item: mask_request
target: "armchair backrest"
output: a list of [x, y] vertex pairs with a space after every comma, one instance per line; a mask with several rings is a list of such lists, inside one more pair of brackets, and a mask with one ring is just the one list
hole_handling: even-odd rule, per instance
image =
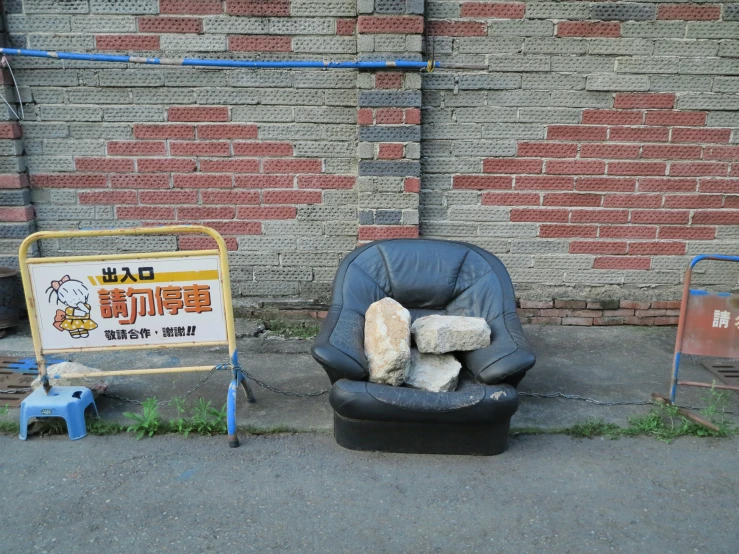
[[498, 290], [487, 290], [487, 294], [497, 298], [502, 311], [515, 310], [515, 299], [509, 275], [497, 257], [482, 249], [466, 243], [425, 239], [393, 239], [375, 242], [356, 250], [344, 259], [335, 279], [332, 303], [347, 306], [363, 314], [370, 304], [388, 295], [409, 309], [444, 310], [466, 291], [481, 280], [496, 284]]

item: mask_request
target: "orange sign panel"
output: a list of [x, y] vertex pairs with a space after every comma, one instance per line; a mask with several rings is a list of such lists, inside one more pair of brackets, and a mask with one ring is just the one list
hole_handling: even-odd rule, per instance
[[684, 316], [684, 331], [682, 344], [680, 351], [685, 354], [726, 358], [739, 358], [739, 295], [727, 293], [715, 293], [699, 290], [691, 290], [689, 295], [686, 312]]

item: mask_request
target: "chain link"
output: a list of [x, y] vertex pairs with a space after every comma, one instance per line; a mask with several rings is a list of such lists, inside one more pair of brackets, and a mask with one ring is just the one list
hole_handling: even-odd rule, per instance
[[[228, 363], [215, 366], [193, 387], [183, 395], [177, 398], [183, 399], [188, 397], [205, 383], [213, 373], [217, 370], [227, 369], [231, 370], [235, 369], [243, 374], [255, 383], [262, 387], [275, 393], [299, 398], [304, 397], [316, 397], [327, 393], [330, 389], [328, 388], [317, 392], [301, 393], [283, 390], [265, 383], [251, 374], [240, 366]], [[142, 401], [129, 398], [109, 392], [106, 392], [102, 395], [113, 399], [137, 405], [143, 405]], [[158, 402], [157, 406], [165, 406], [169, 405], [174, 401], [172, 400]]]
[[269, 385], [250, 374], [249, 372], [242, 368], [239, 368], [241, 372], [258, 385], [275, 393], [299, 398], [308, 397], [315, 397], [320, 396], [329, 392], [330, 388], [324, 389], [319, 391], [306, 393], [300, 393], [283, 390], [273, 386]]
[[[653, 400], [633, 401], [602, 401], [574, 394], [567, 394], [559, 392], [545, 393], [518, 392], [519, 396], [539, 398], [559, 398], [567, 400], [577, 400], [582, 401], [596, 405], [609, 406], [634, 405], [657, 405]], [[705, 409], [704, 407], [699, 407], [684, 405], [680, 405], [676, 404], [677, 407], [696, 411], [701, 411]], [[727, 414], [734, 414], [738, 412], [731, 410], [723, 410], [722, 413]]]
[[641, 401], [616, 401], [612, 402], [608, 401], [602, 401], [574, 394], [567, 394], [559, 392], [545, 393], [517, 392], [519, 396], [541, 398], [560, 398], [568, 400], [578, 400], [593, 404], [606, 406], [629, 405], [650, 405], [655, 403], [651, 400]]
[[[174, 397], [182, 399], [186, 398], [194, 392], [204, 384], [216, 370], [230, 368], [232, 364], [220, 364], [213, 367], [205, 376], [201, 378], [199, 382], [182, 396]], [[128, 398], [123, 396], [111, 393], [106, 391], [101, 395], [111, 398], [136, 405], [142, 405], [143, 401]], [[175, 399], [171, 399], [166, 401], [157, 402], [157, 406], [169, 406]]]
[[0, 390], [0, 394], [20, 394], [24, 393], [29, 392], [32, 390], [29, 386], [28, 388], [21, 388], [4, 390]]

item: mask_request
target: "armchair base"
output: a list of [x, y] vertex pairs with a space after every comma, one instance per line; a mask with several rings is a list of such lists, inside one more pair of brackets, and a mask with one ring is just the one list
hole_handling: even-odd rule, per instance
[[463, 424], [457, 423], [380, 421], [351, 419], [334, 412], [334, 436], [337, 443], [342, 447], [353, 450], [390, 452], [397, 453], [492, 456], [505, 452], [507, 445], [507, 438], [510, 425], [510, 416], [493, 423], [483, 423]]

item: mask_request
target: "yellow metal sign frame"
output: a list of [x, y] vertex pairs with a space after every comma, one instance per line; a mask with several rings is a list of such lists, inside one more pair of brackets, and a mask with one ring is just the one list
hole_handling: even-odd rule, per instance
[[[240, 383], [243, 387], [250, 402], [254, 401], [253, 393], [239, 366], [234, 323], [227, 246], [222, 236], [216, 230], [200, 225], [171, 225], [171, 226], [89, 230], [42, 231], [30, 235], [21, 243], [18, 256], [31, 330], [34, 349], [40, 377], [45, 389], [50, 390], [44, 355], [71, 352], [83, 352], [216, 346], [228, 346], [230, 366], [233, 371], [233, 379], [229, 388], [228, 405], [229, 445], [238, 446], [235, 419], [235, 397]], [[192, 257], [217, 254], [219, 261], [219, 276], [226, 326], [227, 341], [218, 341], [170, 344], [112, 346], [54, 349], [44, 349], [37, 318], [36, 303], [29, 269], [30, 265], [38, 264], [98, 261], [130, 260], [145, 257], [155, 259]], [[28, 250], [34, 243], [46, 239], [146, 235], [176, 235], [181, 234], [205, 234], [217, 243], [217, 250], [168, 251], [93, 255], [65, 257], [50, 257], [28, 258]], [[215, 365], [168, 368], [152, 368], [79, 373], [76, 378], [211, 371]]]

